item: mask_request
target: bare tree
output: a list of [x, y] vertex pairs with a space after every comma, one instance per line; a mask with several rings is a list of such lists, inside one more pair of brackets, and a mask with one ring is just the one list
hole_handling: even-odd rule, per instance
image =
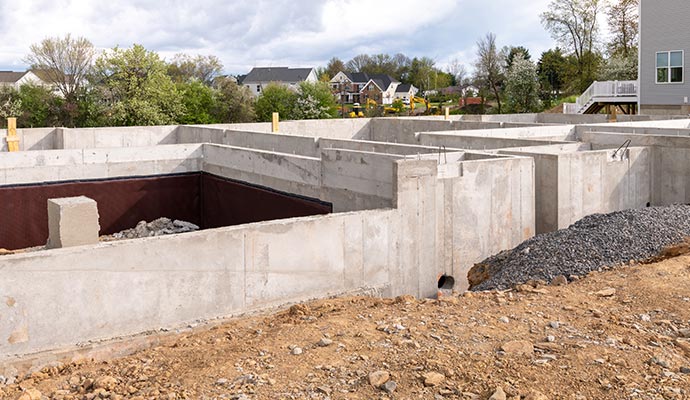
[[95, 53], [95, 49], [90, 41], [83, 37], [73, 38], [68, 34], [63, 38], [46, 38], [41, 43], [30, 45], [30, 53], [25, 60], [40, 76], [44, 80], [55, 86], [69, 103], [73, 103], [92, 67], [92, 63]]
[[611, 42], [608, 45], [608, 51], [611, 56], [619, 55], [625, 58], [629, 57], [634, 51], [637, 46], [639, 30], [638, 13], [639, 0], [618, 0], [607, 8], [606, 12], [608, 19], [609, 30], [613, 35]]
[[475, 70], [477, 81], [483, 83], [483, 85], [488, 86], [493, 93], [497, 101], [498, 113], [502, 112], [500, 92], [500, 86], [503, 79], [503, 74], [502, 67], [504, 64], [501, 54], [497, 49], [495, 33], [487, 33], [485, 37], [480, 39], [477, 43], [478, 48], [477, 53], [478, 58], [475, 65]]
[[541, 15], [542, 25], [550, 32], [552, 37], [573, 54], [577, 60], [580, 83], [581, 88], [588, 86], [595, 72], [595, 65], [598, 59], [595, 55], [599, 32], [597, 20], [601, 7], [601, 0], [553, 0], [549, 6], [549, 10]]
[[347, 62], [345, 66], [349, 72], [360, 72], [365, 69], [372, 64], [373, 60], [369, 55], [365, 54], [359, 54]]
[[329, 75], [329, 80], [331, 79], [340, 72], [346, 71], [344, 62], [338, 57], [332, 57], [329, 61], [324, 71]]

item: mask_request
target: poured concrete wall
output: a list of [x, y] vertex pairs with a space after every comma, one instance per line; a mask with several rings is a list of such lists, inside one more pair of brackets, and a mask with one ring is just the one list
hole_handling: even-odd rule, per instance
[[[9, 300], [0, 304], [4, 322], [0, 327], [0, 359], [84, 342], [185, 324], [200, 319], [220, 317], [295, 301], [368, 289], [383, 295], [411, 294], [424, 297], [435, 295], [440, 273], [457, 274], [461, 291], [465, 286], [461, 279], [470, 265], [496, 252], [513, 246], [531, 235], [534, 228], [533, 175], [531, 159], [468, 154], [466, 160], [439, 165], [433, 154], [430, 159], [402, 160], [390, 155], [333, 149], [325, 150], [322, 180], [333, 182], [334, 190], [360, 191], [360, 197], [392, 195], [393, 208], [268, 222], [168, 236], [4, 256], [0, 260], [0, 292]], [[207, 144], [204, 162], [217, 162], [238, 151]], [[305, 182], [317, 181], [315, 177], [306, 176]], [[304, 158], [305, 167], [313, 160]]]
[[550, 232], [567, 227], [583, 217], [595, 213], [605, 213], [632, 208], [645, 207], [652, 199], [652, 174], [653, 152], [647, 148], [629, 148], [621, 159], [622, 150], [614, 159], [613, 150], [593, 151], [584, 151], [582, 143], [564, 146], [500, 150], [501, 154], [512, 154], [532, 157], [535, 161], [536, 232], [540, 234]]
[[610, 149], [620, 147], [626, 140], [630, 140], [632, 146], [647, 146], [651, 152], [652, 166], [650, 173], [652, 197], [651, 201], [652, 205], [669, 205], [679, 203], [690, 203], [690, 136], [673, 136], [642, 134], [624, 134], [614, 133], [584, 132], [580, 134], [581, 140], [591, 143], [593, 148]]
[[[57, 128], [41, 128], [23, 129], [17, 129], [17, 136], [19, 139], [19, 148], [21, 151], [36, 150], [47, 150], [57, 148], [57, 143], [56, 139], [57, 133]], [[8, 150], [6, 139], [7, 139], [7, 130], [3, 128], [0, 132], [0, 152], [7, 152]]]
[[0, 156], [0, 185], [6, 185], [88, 179], [104, 179], [118, 177], [156, 175], [199, 171], [201, 167], [202, 145], [196, 144], [170, 145], [149, 147], [75, 150], [53, 150], [5, 153]]
[[375, 288], [382, 294], [395, 294], [389, 282], [392, 275], [406, 274], [397, 269], [396, 219], [392, 210], [385, 210], [262, 223], [179, 235], [133, 240], [7, 256], [0, 259], [0, 272], [5, 278], [0, 281], [2, 323], [0, 327], [0, 360], [13, 355], [71, 346], [79, 342], [110, 338], [258, 309], [265, 307], [366, 288]]
[[476, 158], [477, 160], [441, 165], [439, 172], [437, 202], [438, 240], [440, 244], [439, 261], [446, 273], [453, 276], [460, 288], [467, 288], [467, 273], [474, 264], [500, 251], [511, 248], [534, 235], [535, 229], [534, 170], [533, 159], [526, 157], [504, 158], [489, 158], [485, 156], [468, 154], [469, 158]]

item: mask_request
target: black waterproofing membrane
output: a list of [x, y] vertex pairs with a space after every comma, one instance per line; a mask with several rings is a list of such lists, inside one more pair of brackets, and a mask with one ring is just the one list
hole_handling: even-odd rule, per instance
[[220, 177], [203, 172], [183, 174], [100, 180], [88, 180], [8, 186], [0, 187], [0, 247], [11, 250], [45, 245], [48, 237], [47, 200], [52, 198], [71, 197], [83, 195], [97, 201], [101, 236], [111, 234], [134, 227], [140, 220], [150, 221], [162, 217], [187, 221], [206, 229], [279, 219], [332, 213], [332, 204], [326, 202]]

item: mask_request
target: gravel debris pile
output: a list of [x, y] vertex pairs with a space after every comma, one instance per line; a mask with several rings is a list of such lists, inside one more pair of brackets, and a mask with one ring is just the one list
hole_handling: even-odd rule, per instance
[[188, 232], [199, 230], [199, 226], [189, 222], [178, 220], [172, 220], [168, 218], [162, 217], [147, 223], [146, 221], [141, 221], [133, 228], [125, 230], [103, 238], [104, 241], [114, 240], [131, 239], [165, 235]]
[[533, 237], [511, 250], [505, 251], [491, 257], [474, 266], [468, 275], [470, 282], [471, 290], [477, 291], [498, 289], [504, 290], [531, 280], [540, 280], [551, 283], [557, 277], [565, 277], [571, 281], [603, 267], [626, 264], [632, 261], [643, 261], [658, 255], [665, 247], [683, 242], [690, 234], [690, 205], [675, 205], [666, 207], [654, 207], [591, 215], [584, 218], [565, 229]]

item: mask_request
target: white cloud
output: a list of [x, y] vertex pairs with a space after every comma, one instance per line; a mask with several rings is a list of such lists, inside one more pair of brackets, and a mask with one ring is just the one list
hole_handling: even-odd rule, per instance
[[4, 38], [0, 51], [0, 67], [18, 70], [25, 67], [22, 60], [29, 51], [29, 46], [47, 37], [61, 36], [70, 33], [74, 36], [84, 36], [103, 49], [119, 45], [126, 48], [137, 42], [167, 58], [178, 52], [214, 54], [222, 60], [228, 72], [241, 73], [256, 65], [280, 65], [305, 66], [323, 64], [334, 55], [346, 60], [359, 53], [402, 53], [412, 56], [429, 56], [443, 66], [455, 57], [469, 66], [474, 57], [474, 43], [488, 31], [496, 32], [500, 45], [523, 45], [531, 49], [534, 58], [538, 58], [540, 52], [552, 46], [552, 41], [540, 26], [538, 14], [545, 10], [549, 0], [522, 2], [503, 0], [484, 2], [464, 0], [327, 0], [200, 0], [193, 2], [186, 0], [127, 0], [95, 1], [89, 0], [24, 0], [15, 2], [0, 1], [0, 37]]

